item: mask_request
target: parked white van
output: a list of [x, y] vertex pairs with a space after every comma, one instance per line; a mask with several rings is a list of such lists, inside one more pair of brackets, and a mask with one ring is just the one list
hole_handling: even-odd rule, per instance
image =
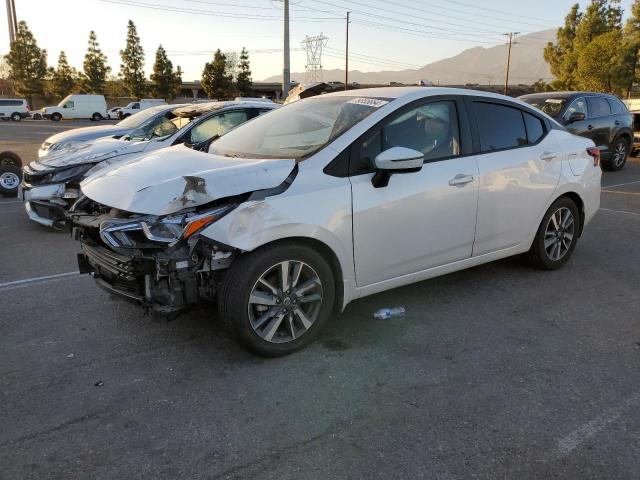
[[121, 107], [118, 112], [118, 117], [121, 119], [126, 118], [131, 115], [139, 112], [150, 107], [167, 104], [164, 99], [142, 99], [139, 101], [131, 102], [127, 105], [125, 107]]
[[59, 121], [63, 119], [79, 119], [88, 118], [94, 121], [98, 121], [107, 117], [107, 108], [106, 101], [103, 95], [93, 95], [76, 94], [68, 96], [64, 99], [55, 107], [46, 107], [42, 110], [42, 114], [45, 119], [50, 119], [54, 121]]
[[29, 116], [29, 106], [26, 100], [22, 99], [0, 99], [0, 119], [18, 121]]

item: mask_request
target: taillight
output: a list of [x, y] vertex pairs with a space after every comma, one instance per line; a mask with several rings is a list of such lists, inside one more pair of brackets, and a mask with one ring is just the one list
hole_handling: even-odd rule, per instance
[[593, 159], [593, 165], [595, 166], [599, 166], [600, 164], [600, 152], [599, 148], [595, 147], [589, 147], [588, 149], [587, 147], [587, 152]]

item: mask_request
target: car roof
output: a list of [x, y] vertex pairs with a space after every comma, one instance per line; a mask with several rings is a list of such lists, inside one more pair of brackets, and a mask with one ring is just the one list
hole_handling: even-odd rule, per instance
[[219, 111], [236, 107], [271, 109], [275, 109], [281, 105], [273, 103], [257, 101], [213, 101], [204, 103], [188, 104], [175, 109], [173, 113], [177, 116], [188, 118], [195, 118], [210, 112]]
[[543, 92], [524, 95], [517, 98], [525, 99], [538, 98], [543, 99], [547, 98], [552, 99], [570, 99], [579, 97], [584, 96], [597, 96], [612, 97], [613, 95], [605, 93], [598, 92], [582, 91], [563, 91], [559, 92]]
[[335, 96], [343, 96], [372, 98], [401, 99], [407, 102], [433, 96], [455, 95], [464, 96], [474, 96], [492, 99], [507, 101], [529, 108], [531, 106], [516, 98], [490, 92], [469, 89], [442, 87], [409, 86], [407, 87], [389, 87], [358, 89], [328, 93], [308, 98], [313, 99]]

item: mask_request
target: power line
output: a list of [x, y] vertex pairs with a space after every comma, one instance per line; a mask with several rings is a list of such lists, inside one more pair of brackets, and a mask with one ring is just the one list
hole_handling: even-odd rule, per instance
[[[256, 14], [234, 13], [205, 10], [192, 9], [180, 7], [176, 7], [146, 3], [135, 0], [97, 0], [106, 3], [117, 4], [157, 10], [161, 10], [170, 12], [212, 16], [239, 19], [255, 19], [271, 21], [281, 21], [281, 17]], [[296, 21], [319, 22], [338, 20], [334, 18], [310, 17], [295, 17]]]

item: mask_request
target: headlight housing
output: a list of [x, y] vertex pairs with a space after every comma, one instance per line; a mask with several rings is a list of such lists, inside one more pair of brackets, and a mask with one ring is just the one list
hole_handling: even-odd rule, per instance
[[136, 248], [155, 247], [162, 245], [171, 247], [181, 241], [186, 240], [207, 226], [218, 220], [235, 208], [236, 204], [223, 205], [203, 212], [191, 212], [167, 216], [162, 218], [152, 217], [136, 220], [129, 220], [115, 219], [102, 222], [100, 228], [100, 235], [104, 242], [116, 248]]
[[92, 164], [83, 164], [72, 167], [60, 170], [53, 172], [48, 175], [48, 181], [52, 183], [59, 182], [65, 182], [71, 180], [75, 177], [79, 177], [83, 175], [94, 165]]

